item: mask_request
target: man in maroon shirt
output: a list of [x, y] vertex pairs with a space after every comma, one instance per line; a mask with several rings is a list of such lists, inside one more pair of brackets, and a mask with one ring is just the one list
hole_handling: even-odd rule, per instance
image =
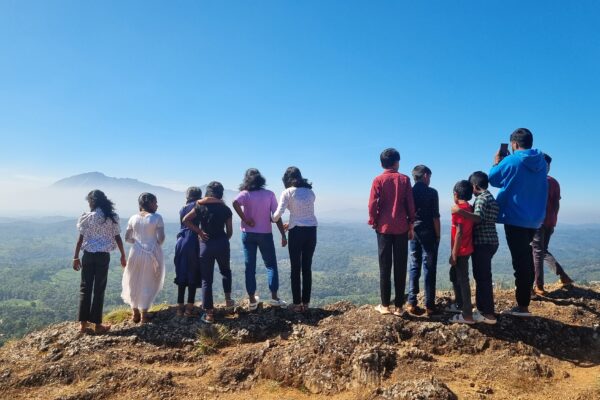
[[399, 167], [400, 155], [398, 151], [392, 148], [388, 148], [381, 153], [380, 159], [384, 172], [374, 179], [371, 189], [369, 201], [369, 223], [375, 230], [377, 235], [380, 273], [380, 284], [381, 304], [375, 308], [382, 314], [390, 314], [391, 290], [391, 279], [392, 265], [394, 274], [395, 306], [394, 315], [401, 316], [404, 302], [408, 254], [408, 242], [413, 236], [413, 225], [415, 217], [415, 209], [410, 178], [398, 172]]
[[[534, 294], [542, 296], [546, 294], [544, 287], [544, 277], [543, 266], [545, 261], [550, 267], [559, 277], [560, 283], [563, 287], [569, 286], [574, 282], [566, 273], [560, 264], [548, 250], [549, 242], [552, 234], [557, 223], [557, 219], [561, 197], [560, 192], [560, 186], [557, 180], [548, 175], [548, 198], [545, 219], [541, 227], [537, 230], [532, 243], [535, 271], [535, 281], [533, 290]], [[552, 159], [548, 154], [543, 154], [547, 163], [549, 172]]]

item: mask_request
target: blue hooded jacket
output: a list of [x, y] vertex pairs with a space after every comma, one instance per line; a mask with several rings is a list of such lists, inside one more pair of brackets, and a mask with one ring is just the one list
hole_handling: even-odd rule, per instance
[[506, 157], [489, 171], [489, 184], [500, 189], [497, 198], [497, 202], [500, 208], [498, 223], [536, 229], [540, 227], [545, 217], [547, 197], [547, 165], [542, 152], [536, 149], [518, 150]]

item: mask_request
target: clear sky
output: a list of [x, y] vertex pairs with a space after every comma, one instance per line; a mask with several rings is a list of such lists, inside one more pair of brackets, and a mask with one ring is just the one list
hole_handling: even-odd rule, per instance
[[401, 153], [401, 170], [408, 174], [415, 164], [424, 163], [433, 170], [432, 184], [448, 204], [453, 184], [476, 169], [488, 170], [494, 153], [516, 127], [529, 127], [534, 134], [534, 145], [554, 157], [553, 172], [563, 187], [563, 222], [600, 222], [598, 175], [600, 141], [600, 4], [596, 1], [228, 1], [32, 1], [0, 0], [0, 179], [6, 196], [16, 185], [45, 184], [64, 177], [90, 171], [101, 171], [111, 176], [134, 178], [179, 189], [217, 179], [235, 189], [247, 167], [259, 167], [273, 190], [280, 191], [280, 177], [287, 166], [296, 164], [313, 183], [319, 199], [330, 208], [365, 208], [372, 177], [380, 171], [378, 155], [383, 148], [396, 147]]

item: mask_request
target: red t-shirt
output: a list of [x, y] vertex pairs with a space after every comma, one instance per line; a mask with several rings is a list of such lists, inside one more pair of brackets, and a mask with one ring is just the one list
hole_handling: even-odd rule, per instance
[[409, 229], [409, 224], [414, 223], [415, 217], [415, 209], [411, 183], [409, 177], [394, 170], [386, 170], [374, 179], [370, 194], [368, 207], [369, 209], [369, 225], [375, 224], [377, 228], [377, 232], [385, 234], [405, 234]]
[[548, 228], [552, 228], [556, 227], [559, 208], [560, 198], [561, 200], [560, 190], [560, 186], [557, 180], [550, 176], [547, 177], [548, 185], [548, 198], [547, 202], [546, 215], [543, 225]]
[[[462, 234], [461, 244], [457, 256], [467, 256], [472, 254], [474, 250], [473, 243], [473, 230], [474, 222], [457, 214], [452, 214], [451, 241], [451, 250], [454, 248], [455, 238], [457, 230], [457, 225], [461, 224]], [[473, 212], [473, 209], [471, 205], [467, 203], [458, 203], [459, 208], [469, 212]]]

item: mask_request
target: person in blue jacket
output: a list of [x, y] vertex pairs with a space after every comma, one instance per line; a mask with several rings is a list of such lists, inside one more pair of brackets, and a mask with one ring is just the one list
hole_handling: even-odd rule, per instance
[[513, 154], [504, 157], [499, 151], [495, 157], [495, 162], [489, 174], [489, 184], [500, 189], [497, 196], [497, 200], [500, 210], [497, 222], [504, 224], [506, 239], [511, 254], [515, 280], [517, 306], [504, 312], [508, 314], [525, 317], [531, 316], [529, 309], [531, 290], [534, 280], [534, 266], [531, 243], [536, 231], [542, 223], [545, 217], [547, 196], [547, 166], [542, 152], [533, 148], [533, 135], [527, 128], [520, 128], [511, 133], [510, 140]]

